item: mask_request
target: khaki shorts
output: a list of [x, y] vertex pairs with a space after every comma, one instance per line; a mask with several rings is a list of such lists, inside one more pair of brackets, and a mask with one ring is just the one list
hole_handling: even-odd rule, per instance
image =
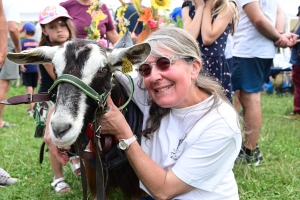
[[[10, 61], [6, 58], [6, 59], [3, 66], [2, 67], [0, 73], [0, 80], [14, 80], [19, 78], [19, 65]], [[8, 39], [8, 52], [14, 52], [14, 45], [11, 39], [9, 37]]]

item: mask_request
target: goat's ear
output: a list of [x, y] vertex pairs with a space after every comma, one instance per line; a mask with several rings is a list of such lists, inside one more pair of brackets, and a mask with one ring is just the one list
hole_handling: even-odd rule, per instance
[[48, 46], [42, 46], [32, 49], [23, 51], [19, 53], [9, 53], [8, 52], [7, 57], [9, 60], [18, 64], [36, 64], [51, 63], [54, 55], [56, 51], [60, 48], [57, 46], [50, 47]]
[[137, 66], [145, 61], [150, 54], [151, 50], [150, 44], [146, 43], [142, 43], [127, 48], [119, 49], [113, 49], [113, 51], [109, 53], [109, 51], [107, 57], [109, 65], [115, 70], [116, 69], [122, 70], [123, 73], [128, 73], [134, 71], [135, 66]]

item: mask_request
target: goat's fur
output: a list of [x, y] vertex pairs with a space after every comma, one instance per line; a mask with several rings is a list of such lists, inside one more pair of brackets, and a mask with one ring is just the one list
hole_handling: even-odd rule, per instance
[[[20, 64], [28, 64], [53, 63], [57, 77], [63, 74], [70, 74], [79, 78], [86, 84], [93, 88], [99, 95], [112, 88], [111, 78], [113, 70], [121, 68], [123, 58], [127, 58], [134, 65], [141, 63], [146, 59], [151, 50], [149, 44], [140, 44], [124, 49], [109, 50], [95, 42], [88, 40], [77, 39], [66, 42], [63, 46], [45, 47], [40, 47], [19, 53], [8, 54], [8, 59]], [[70, 146], [76, 142], [82, 146], [82, 142], [78, 142], [80, 134], [85, 132], [87, 124], [92, 121], [94, 112], [97, 106], [97, 102], [89, 97], [77, 87], [69, 83], [62, 82], [58, 85], [57, 92], [56, 107], [50, 119], [50, 136], [55, 144], [62, 147]], [[108, 183], [106, 192], [109, 194], [120, 187], [129, 199], [134, 199], [141, 195], [138, 184], [138, 180], [133, 170], [128, 162], [127, 163], [109, 173]], [[84, 161], [91, 193], [95, 197], [96, 191], [95, 168], [88, 162]], [[121, 86], [115, 81], [116, 86], [112, 92], [112, 98], [115, 102], [121, 95], [125, 93]], [[83, 149], [79, 147], [79, 152]]]

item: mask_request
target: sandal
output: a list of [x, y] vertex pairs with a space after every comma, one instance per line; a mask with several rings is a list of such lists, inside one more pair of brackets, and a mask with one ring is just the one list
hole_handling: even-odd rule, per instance
[[[80, 157], [78, 156], [73, 156], [69, 158], [69, 163], [71, 167], [72, 171], [74, 174], [74, 175], [79, 176], [81, 175], [80, 166], [80, 159], [79, 161]], [[78, 163], [74, 163], [75, 158], [76, 159], [78, 160]]]
[[[71, 189], [71, 188], [68, 183], [65, 182], [65, 178], [63, 177], [56, 179], [51, 183], [51, 185], [54, 189], [56, 192], [57, 193], [67, 193], [71, 192]], [[61, 190], [69, 188], [70, 190], [70, 191], [61, 191]]]

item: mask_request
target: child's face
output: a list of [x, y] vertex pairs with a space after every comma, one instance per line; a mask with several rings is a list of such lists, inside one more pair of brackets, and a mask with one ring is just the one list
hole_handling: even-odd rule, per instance
[[50, 41], [56, 43], [62, 44], [68, 40], [70, 35], [66, 22], [60, 18], [57, 19], [45, 25], [44, 30], [43, 28], [43, 33], [48, 36]]

